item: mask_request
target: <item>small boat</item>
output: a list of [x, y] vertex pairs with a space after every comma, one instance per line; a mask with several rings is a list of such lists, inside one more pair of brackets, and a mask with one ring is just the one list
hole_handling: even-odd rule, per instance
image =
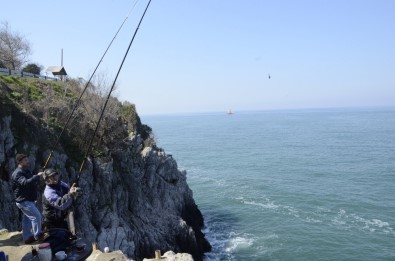
[[230, 108], [227, 113], [229, 115], [235, 114], [234, 113]]

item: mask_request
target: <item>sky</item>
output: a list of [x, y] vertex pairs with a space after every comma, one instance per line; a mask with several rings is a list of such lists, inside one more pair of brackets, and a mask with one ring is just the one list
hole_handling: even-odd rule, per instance
[[[225, 112], [229, 109], [235, 111], [321, 108], [336, 107], [395, 107], [395, 0], [277, 0], [152, 0], [139, 29], [117, 80], [114, 94], [119, 100], [134, 103], [140, 115], [205, 112]], [[0, 12], [0, 21], [9, 23], [11, 29], [23, 35], [30, 42], [33, 52], [29, 61], [42, 65], [44, 69], [61, 64], [61, 51], [63, 48], [63, 64], [70, 77], [88, 79], [123, 21], [127, 18], [125, 24], [99, 67], [99, 71], [111, 85], [119, 68], [148, 0], [131, 1], [115, 0], [21, 1], [2, 1]]]

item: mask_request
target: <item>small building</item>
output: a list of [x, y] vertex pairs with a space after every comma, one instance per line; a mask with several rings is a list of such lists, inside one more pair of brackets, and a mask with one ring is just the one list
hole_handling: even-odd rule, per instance
[[47, 68], [48, 73], [49, 72], [52, 72], [53, 75], [60, 78], [62, 80], [65, 78], [63, 77], [68, 75], [67, 74], [64, 67], [62, 66], [51, 66]]

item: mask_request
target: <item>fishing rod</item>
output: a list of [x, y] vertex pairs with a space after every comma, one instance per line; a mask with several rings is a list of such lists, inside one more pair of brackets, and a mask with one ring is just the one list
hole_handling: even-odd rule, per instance
[[[73, 186], [78, 184], [79, 179], [87, 158], [92, 146], [94, 138], [96, 134], [100, 124], [110, 97], [121, 69], [128, 53], [136, 35], [140, 25], [143, 19], [151, 1], [152, 0], [150, 0], [147, 5], [138, 25], [135, 31], [131, 41], [128, 47], [118, 71], [108, 95], [101, 112], [100, 116], [93, 134], [91, 139], [87, 150], [85, 154], [79, 170], [77, 176], [77, 178]], [[76, 238], [76, 231], [74, 219], [74, 210], [70, 209], [68, 213], [69, 229], [74, 238], [75, 236]]]
[[106, 49], [96, 67], [90, 77], [74, 106], [70, 114], [69, 115], [67, 120], [58, 136], [56, 141], [51, 149], [50, 153], [44, 165], [43, 169], [47, 169], [46, 168], [56, 148], [60, 141], [60, 139], [68, 126], [71, 120], [72, 116], [78, 107], [79, 107], [81, 99], [91, 82], [98, 68], [102, 62], [109, 49], [116, 38], [118, 34], [124, 25], [126, 21], [129, 17], [131, 13], [136, 5], [138, 1], [137, 0], [120, 26], [112, 39]]
[[78, 183], [81, 173], [85, 164], [87, 158], [89, 154], [96, 134], [102, 119], [109, 100], [110, 98], [116, 82], [124, 63], [129, 52], [131, 46], [133, 42], [141, 24], [144, 17], [149, 6], [151, 2], [151, 0], [149, 0], [149, 1], [139, 22], [127, 49], [124, 56], [112, 85], [108, 94], [100, 115], [100, 116], [93, 134], [91, 140], [90, 140], [88, 148], [85, 153], [83, 161], [81, 165], [77, 176], [76, 183]]

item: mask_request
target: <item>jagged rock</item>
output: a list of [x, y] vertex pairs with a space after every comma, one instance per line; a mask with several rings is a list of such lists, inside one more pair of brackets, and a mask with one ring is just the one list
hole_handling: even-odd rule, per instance
[[91, 255], [91, 256], [86, 259], [86, 261], [109, 261], [107, 260], [116, 261], [132, 261], [134, 260], [127, 258], [120, 250], [108, 253], [104, 253], [99, 250], [94, 250]]
[[[31, 254], [32, 247], [37, 249], [38, 244], [24, 245], [22, 238], [21, 232], [9, 232], [5, 229], [0, 229], [0, 251], [3, 251], [8, 257], [10, 261], [31, 260]], [[95, 249], [91, 254], [85, 261], [110, 261], [108, 260], [117, 261], [135, 261], [129, 258], [120, 250], [104, 253], [102, 251]], [[168, 251], [162, 256], [160, 260], [177, 261], [193, 261], [191, 254], [181, 253], [176, 254], [172, 251]], [[156, 259], [143, 259], [146, 260], [158, 260]]]
[[165, 257], [166, 257], [168, 261], [193, 261], [193, 259], [191, 255], [186, 253], [177, 253], [177, 254], [172, 251], [168, 251], [162, 256]]
[[[126, 146], [119, 150], [112, 151], [108, 156], [87, 161], [78, 183], [83, 192], [74, 206], [75, 210], [76, 228], [78, 235], [91, 242], [96, 242], [99, 248], [103, 250], [107, 246], [112, 251], [121, 251], [128, 258], [141, 260], [145, 257], [150, 257], [155, 250], [159, 249], [163, 251], [170, 249], [176, 252], [192, 254], [195, 260], [201, 260], [204, 252], [210, 251], [211, 247], [201, 231], [204, 224], [203, 217], [193, 199], [193, 194], [186, 181], [186, 172], [178, 169], [176, 161], [155, 145], [147, 146], [139, 135], [133, 134], [125, 141]], [[0, 188], [0, 206], [2, 213], [0, 217], [0, 229], [15, 231], [21, 228], [21, 221], [20, 214], [13, 200], [12, 191], [8, 180], [16, 165], [14, 159], [16, 142], [13, 133], [13, 122], [22, 120], [7, 116], [0, 119], [0, 169], [1, 173]], [[71, 183], [76, 180], [78, 165], [61, 147], [52, 157], [49, 166], [57, 168], [65, 181]], [[19, 142], [23, 141], [24, 152], [28, 154], [33, 168], [37, 169], [43, 166], [46, 158], [49, 154], [49, 150], [34, 140], [29, 140], [19, 136]], [[170, 259], [174, 260], [190, 260], [188, 259]], [[105, 260], [103, 259], [89, 259], [93, 260]]]
[[177, 254], [172, 251], [168, 251], [160, 257], [160, 253], [159, 252], [157, 256], [157, 251], [155, 254], [155, 258], [146, 258], [142, 261], [153, 261], [157, 260], [168, 261], [193, 261], [193, 259], [192, 255], [185, 253], [177, 253]]

